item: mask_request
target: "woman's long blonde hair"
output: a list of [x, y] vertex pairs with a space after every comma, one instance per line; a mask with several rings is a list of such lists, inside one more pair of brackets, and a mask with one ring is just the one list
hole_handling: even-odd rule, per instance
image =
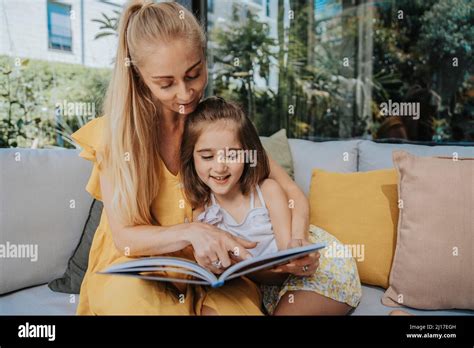
[[204, 57], [206, 43], [204, 31], [192, 13], [179, 4], [171, 2], [157, 3], [135, 0], [127, 4], [120, 19], [118, 31], [118, 46], [115, 64], [111, 80], [107, 92], [103, 110], [108, 119], [104, 140], [104, 163], [107, 175], [113, 188], [112, 211], [120, 223], [126, 226], [149, 224], [160, 224], [152, 215], [151, 206], [159, 191], [159, 178], [161, 170], [158, 142], [158, 131], [160, 124], [160, 107], [152, 103], [154, 99], [151, 92], [142, 79], [137, 68], [146, 54], [148, 49], [161, 42], [168, 42], [174, 39], [185, 39], [203, 51]]

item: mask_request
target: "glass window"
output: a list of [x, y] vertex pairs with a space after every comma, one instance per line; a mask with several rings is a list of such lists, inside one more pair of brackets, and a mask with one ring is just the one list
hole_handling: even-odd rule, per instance
[[70, 16], [71, 6], [65, 4], [48, 1], [47, 5], [48, 23], [48, 28], [49, 48], [67, 51], [72, 51], [72, 39], [71, 20]]
[[247, 0], [232, 0], [215, 6], [212, 16], [213, 27], [209, 29], [210, 92], [237, 100], [243, 105], [263, 136], [285, 127], [289, 136], [317, 140], [351, 138], [362, 138], [382, 141], [447, 142], [474, 142], [474, 66], [473, 43], [474, 2], [461, 0], [437, 0], [415, 1], [410, 0], [362, 1], [322, 0], [252, 1], [266, 6], [249, 6]]

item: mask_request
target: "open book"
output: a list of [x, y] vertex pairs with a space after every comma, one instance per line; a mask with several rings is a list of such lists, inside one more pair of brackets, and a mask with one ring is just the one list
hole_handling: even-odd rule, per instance
[[[137, 277], [138, 278], [158, 281], [181, 282], [194, 284], [209, 285], [213, 287], [218, 287], [223, 285], [225, 281], [233, 279], [250, 273], [280, 265], [314, 252], [325, 247], [325, 243], [318, 243], [295, 248], [283, 250], [273, 253], [251, 258], [237, 263], [229, 267], [221, 274], [217, 276], [197, 263], [193, 261], [182, 258], [170, 257], [156, 257], [142, 258], [135, 260], [113, 265], [99, 273]], [[167, 277], [165, 272], [174, 272], [190, 277], [182, 278]]]

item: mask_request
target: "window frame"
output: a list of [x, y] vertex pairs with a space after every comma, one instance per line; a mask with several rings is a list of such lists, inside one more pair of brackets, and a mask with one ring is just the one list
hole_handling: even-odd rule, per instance
[[[383, 139], [374, 138], [370, 140], [377, 143], [404, 144], [409, 144], [431, 146], [458, 146], [467, 147], [474, 146], [474, 142], [462, 140], [463, 141], [446, 140], [440, 141], [432, 140], [428, 141], [420, 140], [413, 140], [394, 138], [381, 138]], [[206, 31], [208, 30], [208, 0], [189, 0], [191, 9], [199, 19]], [[311, 140], [316, 142], [325, 141], [336, 141], [334, 140], [342, 141], [354, 139], [364, 139], [361, 137], [356, 137], [342, 138], [338, 137], [334, 138], [324, 138], [316, 136], [312, 136]], [[364, 4], [365, 0], [352, 0], [351, 6], [357, 7]], [[261, 0], [259, 2], [264, 8], [265, 13], [267, 14], [267, 9], [270, 0], [261, 1]], [[185, 0], [175, 0], [180, 2]], [[253, 3], [257, 3], [252, 0], [251, 1]], [[215, 8], [212, 9], [214, 12]], [[345, 0], [342, 1], [345, 3]]]
[[[72, 22], [70, 16], [72, 9], [72, 5], [67, 3], [60, 2], [51, 0], [47, 0], [46, 4], [47, 8], [46, 14], [47, 16], [47, 25], [48, 33], [47, 40], [48, 50], [52, 51], [72, 54], [74, 53], [73, 46], [73, 37]], [[59, 47], [54, 47], [52, 43], [52, 37], [57, 35], [52, 35], [52, 29], [53, 25], [51, 15], [54, 11], [50, 11], [55, 7], [58, 8], [62, 8], [67, 10], [70, 25], [69, 29], [70, 33], [70, 44], [69, 49], [65, 49], [66, 46]], [[55, 12], [61, 14], [63, 13]], [[69, 38], [65, 36], [64, 38]]]

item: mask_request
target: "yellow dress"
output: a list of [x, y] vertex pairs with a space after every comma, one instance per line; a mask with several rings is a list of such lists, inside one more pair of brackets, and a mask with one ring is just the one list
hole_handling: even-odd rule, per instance
[[[203, 306], [210, 307], [221, 315], [261, 315], [261, 295], [257, 285], [246, 278], [235, 279], [218, 288], [195, 285], [184, 286], [182, 291], [165, 282], [157, 282], [128, 277], [96, 274], [110, 265], [130, 260], [124, 253], [116, 249], [104, 209], [91, 246], [88, 267], [81, 288], [77, 314], [84, 315], [200, 315]], [[174, 176], [161, 161], [160, 193], [152, 204], [152, 212], [162, 226], [166, 226], [184, 223], [186, 219], [192, 222], [192, 210], [188, 203], [181, 209], [184, 198], [181, 188], [180, 175]], [[89, 122], [71, 136], [83, 149], [79, 156], [94, 163], [90, 178], [85, 189], [95, 198], [102, 201], [99, 181], [100, 161], [96, 156], [103, 148], [102, 136], [107, 117], [99, 117]], [[172, 255], [193, 259], [192, 248], [189, 247]]]

